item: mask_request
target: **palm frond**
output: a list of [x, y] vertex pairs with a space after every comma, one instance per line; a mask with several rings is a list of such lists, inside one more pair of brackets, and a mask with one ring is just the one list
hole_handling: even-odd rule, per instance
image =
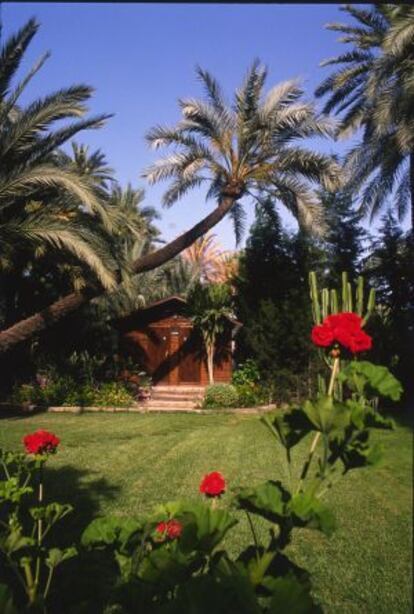
[[0, 98], [4, 97], [10, 85], [12, 78], [18, 69], [26, 50], [40, 25], [32, 18], [14, 35], [7, 40], [0, 53]]

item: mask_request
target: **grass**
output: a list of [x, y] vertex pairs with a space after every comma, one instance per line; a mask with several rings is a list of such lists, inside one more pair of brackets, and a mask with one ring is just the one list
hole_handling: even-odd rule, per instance
[[[198, 497], [198, 484], [202, 475], [212, 470], [221, 470], [232, 487], [256, 483], [268, 478], [286, 479], [282, 452], [256, 417], [231, 415], [53, 415], [42, 414], [20, 419], [1, 419], [0, 424], [0, 446], [8, 448], [19, 446], [23, 435], [39, 428], [51, 430], [62, 438], [61, 450], [48, 464], [47, 487], [49, 495], [76, 504], [77, 514], [72, 519], [68, 535], [84, 526], [95, 514], [110, 513], [133, 515], [148, 511], [157, 503], [179, 498]], [[384, 445], [384, 460], [378, 468], [353, 471], [328, 495], [327, 500], [338, 520], [338, 529], [330, 539], [310, 530], [297, 530], [290, 552], [295, 561], [312, 572], [315, 596], [327, 613], [409, 613], [411, 609], [412, 477], [412, 428], [399, 425], [394, 432], [376, 432], [374, 437]], [[241, 516], [240, 523], [227, 538], [229, 548], [235, 552], [247, 544], [250, 538], [245, 520]], [[306, 442], [296, 453], [298, 466], [308, 446]]]

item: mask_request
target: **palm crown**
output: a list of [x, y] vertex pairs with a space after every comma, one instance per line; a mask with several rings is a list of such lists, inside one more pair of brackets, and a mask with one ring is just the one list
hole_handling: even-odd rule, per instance
[[230, 212], [235, 223], [236, 235], [239, 239], [243, 218], [243, 210], [240, 199], [247, 194], [257, 199], [270, 195], [289, 209], [302, 224], [317, 229], [321, 227], [321, 206], [312, 188], [313, 183], [320, 184], [327, 189], [334, 189], [338, 186], [341, 173], [340, 168], [331, 157], [297, 145], [297, 141], [310, 137], [331, 135], [335, 126], [331, 119], [316, 114], [313, 104], [302, 99], [303, 91], [297, 81], [285, 81], [274, 87], [263, 97], [263, 90], [267, 74], [266, 68], [255, 62], [249, 71], [241, 88], [236, 92], [232, 106], [227, 105], [217, 81], [207, 72], [198, 67], [197, 73], [204, 86], [206, 100], [189, 99], [179, 100], [183, 118], [172, 128], [157, 126], [148, 133], [147, 138], [153, 149], [172, 145], [174, 152], [152, 165], [144, 174], [151, 184], [165, 179], [172, 181], [163, 198], [164, 205], [170, 206], [192, 188], [208, 182], [207, 198], [214, 198], [219, 202], [226, 197], [232, 200]]
[[[89, 128], [99, 128], [109, 116], [84, 117], [87, 110], [86, 104], [93, 90], [86, 85], [77, 85], [60, 90], [24, 106], [20, 105], [20, 99], [28, 84], [41, 68], [48, 56], [44, 55], [19, 83], [13, 83], [26, 50], [38, 29], [38, 25], [33, 19], [7, 40], [0, 50], [0, 234], [2, 245], [0, 253], [0, 268], [10, 269], [21, 255], [24, 259], [36, 249], [50, 249], [68, 252], [89, 269], [105, 288], [111, 288], [115, 286], [114, 263], [105, 237], [119, 217], [115, 211], [107, 207], [93, 174], [83, 172], [76, 160], [80, 153], [87, 159], [87, 151], [74, 148], [74, 161], [60, 151], [61, 146], [82, 130]], [[63, 120], [74, 120], [69, 123], [65, 122], [56, 127], [56, 123]], [[94, 163], [103, 162], [95, 158]]]
[[323, 66], [341, 66], [324, 80], [316, 91], [316, 96], [328, 96], [323, 112], [333, 111], [341, 116], [338, 132], [338, 136], [347, 136], [359, 129], [363, 129], [361, 142], [348, 153], [346, 164], [351, 178], [350, 187], [355, 190], [363, 187], [361, 209], [374, 217], [385, 203], [388, 196], [395, 190], [395, 206], [400, 219], [406, 214], [410, 200], [413, 207], [414, 181], [414, 8], [410, 5], [395, 5], [386, 4], [374, 6], [368, 10], [347, 5], [342, 8], [356, 20], [356, 25], [336, 23], [328, 24], [327, 28], [345, 34], [338, 40], [354, 45], [351, 51], [322, 62]]

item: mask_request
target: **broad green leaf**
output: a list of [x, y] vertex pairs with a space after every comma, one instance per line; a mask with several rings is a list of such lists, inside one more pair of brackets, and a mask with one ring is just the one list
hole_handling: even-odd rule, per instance
[[155, 514], [151, 517], [150, 522], [155, 523], [173, 518], [180, 520], [183, 524], [183, 531], [178, 543], [180, 549], [184, 552], [198, 549], [204, 552], [211, 552], [222, 540], [229, 529], [237, 524], [237, 520], [229, 514], [228, 510], [218, 509], [212, 509], [211, 506], [204, 503], [194, 502], [178, 501], [176, 502], [170, 502], [162, 506], [157, 506]]
[[20, 550], [29, 548], [35, 544], [35, 540], [31, 537], [23, 536], [21, 528], [17, 528], [11, 531], [8, 535], [0, 537], [0, 549], [4, 552], [10, 555]]
[[380, 395], [389, 398], [394, 401], [398, 401], [401, 397], [403, 390], [401, 383], [396, 379], [388, 369], [384, 366], [375, 365], [368, 361], [352, 361], [342, 370], [339, 376], [341, 380], [346, 382], [352, 389], [356, 389], [358, 392], [363, 393], [365, 388], [369, 387]]
[[295, 445], [312, 430], [312, 426], [306, 414], [301, 409], [295, 408], [285, 413], [263, 417], [262, 421], [269, 429], [276, 438], [285, 448], [290, 449]]
[[300, 581], [294, 576], [290, 574], [283, 577], [269, 579], [267, 586], [272, 592], [272, 596], [267, 610], [268, 614], [314, 614], [322, 612], [321, 608], [314, 603], [310, 594], [308, 586]]
[[240, 508], [257, 514], [273, 522], [279, 523], [282, 517], [286, 516], [286, 503], [289, 499], [290, 495], [283, 487], [280, 482], [268, 481], [254, 488], [244, 488], [239, 490], [237, 497], [237, 503]]
[[266, 551], [257, 558], [256, 557], [252, 557], [247, 564], [247, 568], [250, 581], [253, 586], [256, 586], [262, 583], [264, 577], [269, 567], [276, 556], [276, 552], [270, 552]]
[[124, 546], [130, 537], [135, 533], [141, 529], [140, 523], [134, 519], [111, 516], [100, 518], [94, 520], [87, 526], [82, 535], [81, 540], [82, 545], [86, 547], [102, 547], [108, 545], [117, 545]]
[[349, 424], [351, 416], [350, 409], [345, 405], [333, 400], [333, 398], [327, 395], [324, 395], [319, 397], [316, 401], [312, 402], [308, 400], [304, 404], [303, 409], [309, 419], [318, 430], [324, 433], [329, 433], [334, 430], [345, 428]]
[[75, 547], [70, 547], [62, 550], [58, 548], [52, 548], [48, 551], [48, 555], [45, 561], [46, 565], [50, 568], [55, 568], [63, 562], [77, 556], [77, 551]]
[[192, 573], [192, 564], [197, 556], [182, 553], [178, 548], [168, 544], [149, 553], [142, 561], [139, 567], [138, 572], [139, 577], [144, 581], [166, 586], [172, 586], [186, 580]]
[[309, 528], [319, 530], [327, 535], [331, 535], [336, 527], [335, 517], [332, 512], [310, 493], [299, 493], [294, 495], [289, 503], [289, 508], [291, 511], [295, 525]]

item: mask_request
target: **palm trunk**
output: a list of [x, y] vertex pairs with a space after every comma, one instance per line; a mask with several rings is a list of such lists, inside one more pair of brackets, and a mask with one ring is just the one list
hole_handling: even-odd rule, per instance
[[212, 344], [207, 347], [207, 366], [209, 382], [210, 385], [214, 384], [214, 357], [215, 351], [214, 344]]
[[410, 157], [409, 163], [410, 165], [410, 184], [411, 204], [411, 233], [413, 241], [414, 239], [414, 152], [411, 152]]
[[[42, 311], [19, 322], [0, 332], [0, 354], [19, 343], [25, 341], [64, 318], [101, 293], [88, 291], [83, 293], [72, 293], [60, 299]], [[134, 273], [140, 273], [155, 269], [176, 256], [216, 225], [230, 210], [240, 195], [240, 191], [235, 190], [234, 193], [225, 194], [216, 208], [198, 223], [165, 246], [160, 249], [145, 255], [134, 263]]]

